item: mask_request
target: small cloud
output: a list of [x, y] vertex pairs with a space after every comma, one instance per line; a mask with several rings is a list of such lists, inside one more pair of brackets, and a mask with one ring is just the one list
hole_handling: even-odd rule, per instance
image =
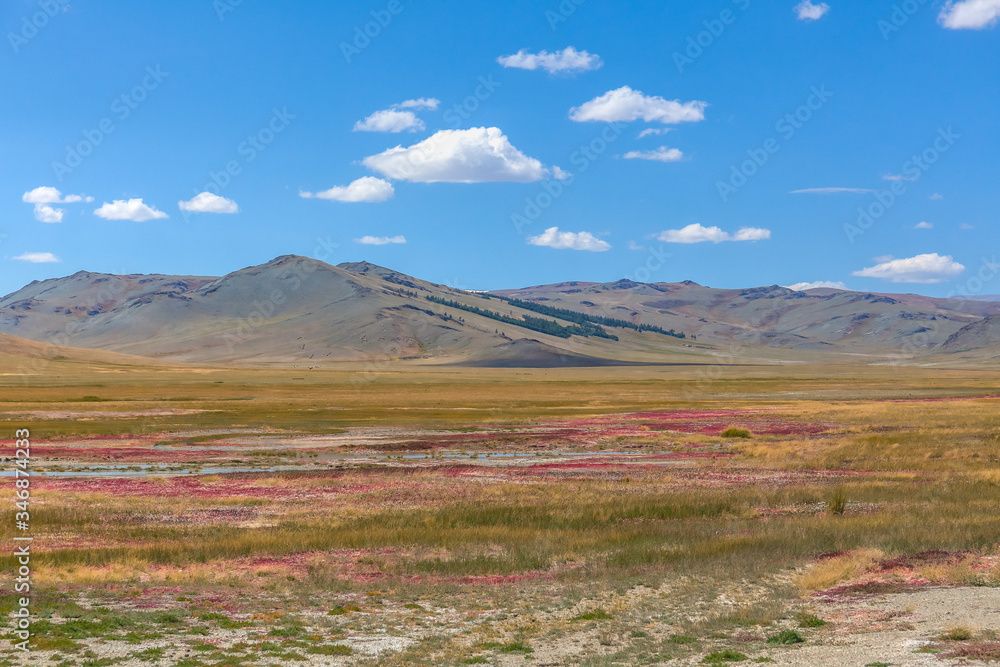
[[37, 221], [48, 223], [58, 223], [63, 221], [64, 210], [53, 207], [49, 204], [61, 204], [81, 202], [93, 202], [93, 197], [72, 194], [63, 196], [60, 190], [53, 187], [41, 186], [23, 194], [22, 202], [34, 204], [34, 215]]
[[115, 200], [110, 204], [106, 202], [93, 212], [96, 216], [109, 220], [127, 220], [139, 222], [144, 222], [149, 220], [169, 218], [167, 214], [145, 204], [140, 197], [127, 200]]
[[679, 230], [665, 230], [656, 237], [661, 241], [671, 243], [692, 244], [706, 242], [716, 243], [734, 241], [749, 241], [766, 240], [771, 237], [771, 230], [760, 228], [745, 227], [740, 229], [734, 234], [727, 233], [717, 226], [707, 227], [697, 223], [693, 223]]
[[921, 221], [914, 226], [914, 229], [933, 229], [933, 224], [925, 221]]
[[542, 234], [528, 238], [527, 242], [532, 245], [548, 247], [556, 249], [566, 249], [597, 252], [604, 252], [611, 248], [610, 244], [597, 238], [589, 232], [560, 232], [558, 227], [552, 227], [545, 230]]
[[955, 262], [952, 256], [942, 256], [936, 253], [929, 253], [903, 259], [896, 259], [880, 262], [875, 266], [856, 271], [852, 275], [860, 277], [876, 278], [890, 281], [894, 283], [915, 283], [926, 284], [939, 283], [959, 275], [966, 269], [962, 264]]
[[638, 159], [665, 162], [673, 162], [682, 160], [684, 156], [681, 150], [674, 148], [669, 148], [662, 146], [657, 149], [648, 151], [628, 151], [623, 157], [626, 159]]
[[37, 221], [48, 223], [59, 223], [63, 221], [64, 209], [57, 209], [45, 204], [36, 203], [34, 207], [34, 215]]
[[405, 236], [401, 235], [390, 237], [379, 237], [367, 235], [354, 240], [356, 243], [370, 245], [406, 244], [407, 242]]
[[934, 200], [942, 200], [945, 198], [939, 193], [933, 193], [929, 198], [929, 199]]
[[664, 135], [673, 130], [670, 128], [648, 128], [639, 133], [638, 138], [644, 138], [648, 136], [659, 136]]
[[535, 55], [523, 49], [514, 54], [497, 58], [497, 62], [506, 68], [515, 68], [527, 70], [543, 69], [551, 74], [576, 72], [596, 70], [604, 64], [599, 56], [583, 51], [578, 51], [571, 46], [562, 50], [551, 53], [543, 50]]
[[565, 180], [571, 177], [571, 174], [565, 171], [558, 166], [553, 166], [552, 170], [554, 178], [558, 180]]
[[917, 175], [912, 175], [896, 174], [888, 173], [883, 176], [883, 179], [889, 181], [915, 181], [920, 177]]
[[369, 176], [357, 179], [347, 186], [337, 186], [325, 191], [315, 193], [302, 191], [299, 195], [304, 198], [313, 198], [331, 200], [349, 203], [379, 203], [394, 197], [394, 189], [391, 183], [379, 178]]
[[639, 119], [666, 124], [703, 121], [705, 117], [704, 112], [707, 102], [695, 101], [683, 103], [678, 100], [671, 101], [657, 96], [648, 96], [627, 86], [607, 92], [607, 93], [570, 110], [570, 119], [576, 122], [631, 122]]
[[414, 132], [426, 129], [423, 121], [419, 119], [413, 111], [401, 111], [393, 109], [389, 109], [375, 112], [363, 120], [355, 123], [352, 131], [359, 132], [382, 132], [387, 133]]
[[69, 195], [63, 196], [59, 190], [53, 187], [42, 186], [25, 193], [22, 197], [22, 201], [26, 203], [41, 204], [60, 204], [80, 202], [93, 202], [93, 197], [82, 195]]
[[478, 127], [464, 130], [443, 130], [414, 145], [407, 147], [398, 146], [362, 160], [364, 165], [388, 178], [416, 182], [480, 183], [485, 182], [534, 182], [544, 179], [549, 172], [539, 160], [526, 156], [514, 147], [498, 127]]
[[939, 24], [948, 29], [982, 29], [994, 26], [1000, 19], [1000, 0], [962, 0], [958, 2], [948, 0], [939, 14], [938, 19]]
[[645, 249], [645, 247], [635, 242], [630, 240], [628, 243], [628, 249], [634, 251], [640, 251]]
[[843, 282], [825, 281], [816, 281], [812, 282], [801, 282], [788, 286], [788, 289], [796, 291], [804, 291], [812, 289], [826, 288], [835, 289], [842, 289], [847, 290], [846, 286]]
[[819, 194], [823, 195], [844, 193], [861, 194], [874, 193], [876, 190], [860, 188], [832, 187], [826, 187], [824, 188], [812, 188], [796, 190], [789, 192], [792, 194]]
[[421, 110], [423, 109], [436, 110], [440, 104], [440, 100], [433, 98], [421, 98], [417, 99], [407, 100], [394, 106], [394, 108], [403, 109], [416, 109]]
[[14, 260], [30, 262], [31, 263], [57, 263], [61, 260], [53, 254], [48, 252], [26, 252], [13, 258]]
[[209, 192], [202, 192], [190, 200], [177, 202], [180, 210], [190, 212], [226, 214], [234, 214], [239, 212], [239, 207], [234, 201], [214, 194]]
[[962, 222], [964, 223], [960, 223], [959, 228], [962, 230], [972, 230], [976, 228], [972, 225], [967, 223]]
[[809, 0], [804, 0], [793, 8], [800, 20], [817, 20], [824, 16], [829, 11], [830, 7], [825, 3], [814, 4]]

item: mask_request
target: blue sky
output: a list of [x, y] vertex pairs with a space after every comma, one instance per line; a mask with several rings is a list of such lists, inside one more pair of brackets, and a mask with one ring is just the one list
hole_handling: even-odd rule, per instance
[[805, 3], [750, 0], [624, 3], [600, 0], [482, 3], [398, 0], [266, 3], [249, 0], [180, 0], [170, 3], [10, 0], [1, 9], [0, 136], [0, 292], [76, 271], [218, 275], [289, 253], [338, 262], [364, 259], [430, 280], [469, 289], [494, 289], [568, 280], [696, 281], [717, 288], [827, 281], [854, 289], [946, 295], [957, 290], [1000, 294], [997, 270], [1000, 124], [1000, 0]]

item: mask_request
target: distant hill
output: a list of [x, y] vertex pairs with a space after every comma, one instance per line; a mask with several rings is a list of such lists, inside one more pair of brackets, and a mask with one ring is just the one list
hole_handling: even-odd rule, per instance
[[62, 347], [89, 348], [187, 363], [270, 365], [321, 368], [337, 362], [412, 359], [427, 363], [545, 367], [631, 363], [706, 363], [748, 357], [776, 360], [909, 359], [932, 353], [991, 349], [1000, 302], [934, 299], [917, 295], [892, 295], [821, 289], [800, 292], [777, 286], [717, 290], [694, 283], [569, 282], [480, 294], [449, 288], [363, 261], [332, 265], [304, 257], [283, 256], [261, 265], [245, 268], [222, 277], [104, 274], [80, 272], [67, 277], [34, 282], [0, 300], [0, 333]]

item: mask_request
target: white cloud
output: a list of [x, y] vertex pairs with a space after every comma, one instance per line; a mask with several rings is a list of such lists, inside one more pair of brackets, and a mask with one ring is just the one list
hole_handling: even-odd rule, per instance
[[47, 252], [26, 252], [13, 258], [15, 260], [24, 261], [32, 263], [57, 263], [61, 261], [54, 254]]
[[938, 283], [961, 274], [966, 269], [963, 265], [954, 261], [953, 256], [942, 256], [936, 253], [918, 255], [910, 258], [889, 260], [879, 263], [875, 266], [853, 272], [853, 276], [884, 279], [896, 283], [920, 283], [925, 284]]
[[899, 174], [888, 173], [883, 176], [883, 179], [889, 181], [913, 181], [918, 180], [919, 176]]
[[949, 0], [942, 9], [938, 17], [938, 22], [947, 29], [983, 29], [995, 25], [1000, 19], [1000, 0], [962, 0], [958, 2]]
[[60, 204], [80, 202], [93, 202], [93, 197], [81, 195], [69, 195], [63, 196], [59, 190], [53, 187], [42, 186], [23, 194], [22, 199], [25, 203], [42, 204]]
[[442, 182], [465, 183], [490, 182], [532, 182], [541, 180], [548, 175], [548, 170], [536, 159], [528, 157], [516, 149], [498, 127], [480, 127], [464, 130], [443, 130], [416, 144], [406, 148], [399, 146], [365, 159], [363, 164], [389, 178], [417, 182]]
[[92, 202], [94, 198], [83, 195], [62, 195], [61, 191], [53, 187], [41, 186], [23, 194], [21, 201], [34, 204], [34, 215], [37, 221], [48, 223], [58, 223], [63, 221], [64, 210], [53, 207], [49, 204], [60, 204], [82, 202]]
[[935, 193], [929, 197], [929, 199], [934, 200], [941, 200], [945, 197], [939, 193]]
[[800, 20], [817, 20], [826, 14], [830, 8], [826, 3], [813, 4], [810, 0], [804, 0], [795, 6], [794, 10]]
[[193, 212], [227, 214], [234, 214], [239, 212], [239, 207], [234, 201], [209, 192], [202, 192], [190, 200], [178, 202], [178, 206], [182, 211]]
[[407, 243], [405, 236], [399, 235], [392, 237], [379, 237], [366, 235], [366, 236], [356, 239], [355, 242], [360, 244], [371, 245], [403, 244]]
[[578, 51], [571, 46], [562, 50], [551, 53], [543, 50], [536, 54], [530, 53], [523, 49], [514, 54], [497, 58], [497, 62], [506, 68], [515, 68], [529, 70], [543, 69], [552, 74], [596, 70], [603, 65], [601, 58], [595, 54], [591, 54], [586, 51]]
[[48, 223], [59, 223], [63, 221], [64, 209], [57, 209], [46, 204], [36, 203], [34, 207], [34, 215], [37, 221]]
[[433, 98], [420, 98], [416, 99], [408, 100], [394, 106], [395, 108], [406, 109], [410, 108], [417, 109], [425, 109], [436, 110], [440, 104], [440, 100]]
[[967, 223], [962, 222], [964, 223], [960, 223], [959, 228], [963, 230], [972, 230], [976, 228], [972, 225]]
[[299, 195], [304, 198], [314, 198], [331, 200], [350, 203], [375, 203], [385, 201], [394, 197], [394, 188], [388, 181], [374, 177], [368, 176], [357, 179], [347, 186], [337, 186], [324, 191], [315, 193], [302, 191]]
[[554, 178], [558, 180], [567, 180], [572, 175], [565, 171], [559, 166], [553, 166], [552, 171]]
[[628, 243], [628, 249], [634, 251], [639, 251], [644, 250], [644, 246], [635, 242], [631, 240]]
[[933, 229], [933, 224], [925, 221], [921, 221], [914, 226], [915, 229]]
[[804, 291], [812, 289], [824, 288], [839, 289], [847, 289], [845, 284], [843, 282], [823, 281], [815, 281], [813, 282], [801, 282], [788, 286], [788, 289], [799, 291]]
[[673, 162], [682, 160], [684, 156], [681, 150], [674, 148], [669, 148], [662, 146], [657, 149], [648, 151], [628, 151], [623, 157], [626, 159], [638, 159], [665, 162]]
[[589, 232], [560, 232], [558, 227], [552, 227], [545, 230], [542, 234], [527, 238], [528, 243], [532, 245], [548, 247], [556, 249], [566, 249], [599, 252], [607, 251], [611, 248], [610, 244], [597, 238]]
[[731, 241], [747, 241], [766, 240], [771, 237], [771, 230], [760, 228], [745, 227], [740, 229], [733, 235], [716, 226], [706, 227], [698, 223], [694, 223], [678, 230], [665, 230], [657, 236], [658, 240], [671, 243], [691, 244], [705, 242], [717, 243]]
[[658, 122], [666, 124], [703, 121], [707, 102], [695, 101], [683, 103], [678, 100], [670, 101], [658, 96], [646, 96], [641, 92], [624, 86], [606, 93], [570, 110], [570, 119], [577, 122], [599, 121], [604, 122], [613, 122], [618, 121], [629, 122], [642, 119], [648, 122]]
[[355, 123], [352, 131], [359, 132], [374, 132], [397, 133], [406, 131], [413, 132], [425, 129], [425, 124], [411, 111], [402, 111], [390, 109], [375, 112], [363, 120]]
[[648, 136], [660, 136], [672, 131], [672, 128], [648, 128], [641, 131], [637, 138], [644, 138]]
[[767, 240], [771, 238], [771, 230], [760, 228], [745, 227], [740, 229], [732, 236], [731, 240], [739, 242], [750, 241]]
[[141, 222], [157, 219], [164, 219], [169, 217], [167, 214], [145, 204], [140, 197], [127, 200], [115, 200], [110, 204], [106, 202], [93, 212], [96, 216], [109, 220], [127, 220]]
[[830, 187], [824, 188], [810, 188], [791, 191], [791, 194], [833, 194], [846, 193], [861, 194], [874, 193], [876, 190], [860, 188]]

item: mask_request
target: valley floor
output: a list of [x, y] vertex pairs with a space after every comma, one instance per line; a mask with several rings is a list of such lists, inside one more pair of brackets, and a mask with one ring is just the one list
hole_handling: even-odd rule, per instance
[[[115, 665], [679, 665], [768, 663], [791, 665], [953, 665], [1000, 661], [1000, 374], [994, 371], [805, 366], [707, 371], [694, 368], [639, 368], [530, 371], [397, 368], [376, 373], [332, 372], [300, 379], [288, 371], [155, 369], [42, 375], [3, 387], [0, 412], [10, 453], [15, 429], [31, 429], [32, 653], [16, 652], [9, 628], [0, 647], [0, 665]], [[17, 563], [8, 553], [0, 567], [5, 618], [19, 606], [13, 587]], [[0, 492], [14, 500], [16, 461], [9, 455], [0, 470]], [[9, 545], [18, 534], [12, 508], [0, 531]]]

